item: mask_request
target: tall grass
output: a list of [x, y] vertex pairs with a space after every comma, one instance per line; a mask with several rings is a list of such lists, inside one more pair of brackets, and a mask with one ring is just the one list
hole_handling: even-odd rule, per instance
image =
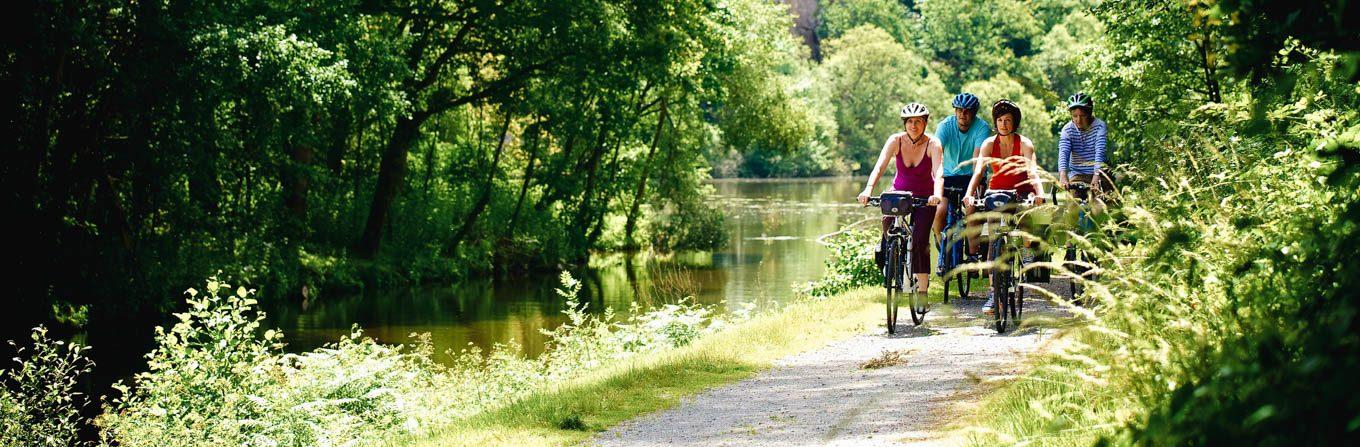
[[[1101, 269], [1086, 290], [1101, 304], [1086, 314], [1090, 324], [1069, 332], [1057, 352], [1036, 360], [1030, 373], [997, 389], [978, 411], [969, 438], [976, 445], [1017, 444], [1060, 445], [1241, 443], [1251, 445], [1314, 445], [1346, 442], [1360, 437], [1360, 386], [1347, 378], [1360, 361], [1357, 290], [1360, 285], [1360, 191], [1356, 173], [1360, 166], [1360, 90], [1331, 74], [1335, 56], [1294, 47], [1311, 62], [1282, 67], [1296, 82], [1291, 93], [1280, 98], [1247, 98], [1200, 109], [1183, 123], [1153, 123], [1180, 127], [1169, 134], [1180, 135], [1149, 151], [1161, 156], [1127, 172], [1122, 207], [1088, 243]], [[1266, 127], [1250, 119], [1257, 106], [1265, 111]]]

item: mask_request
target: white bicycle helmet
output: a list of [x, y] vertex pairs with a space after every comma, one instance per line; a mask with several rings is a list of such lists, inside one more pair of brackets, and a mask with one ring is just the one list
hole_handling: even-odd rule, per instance
[[900, 114], [901, 118], [907, 118], [921, 116], [929, 117], [929, 112], [925, 105], [914, 102], [908, 104], [902, 108]]

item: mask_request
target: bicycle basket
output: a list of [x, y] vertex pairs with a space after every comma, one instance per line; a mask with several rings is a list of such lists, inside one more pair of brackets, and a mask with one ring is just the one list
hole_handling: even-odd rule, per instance
[[913, 209], [913, 195], [909, 192], [895, 191], [897, 192], [884, 192], [880, 197], [880, 205], [883, 215], [906, 216], [910, 215]]

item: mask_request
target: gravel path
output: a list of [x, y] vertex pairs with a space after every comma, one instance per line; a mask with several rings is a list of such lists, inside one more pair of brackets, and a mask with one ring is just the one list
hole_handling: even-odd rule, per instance
[[[674, 408], [625, 422], [588, 441], [585, 445], [616, 446], [686, 445], [703, 446], [809, 446], [930, 445], [949, 444], [943, 428], [959, 413], [960, 406], [977, 400], [982, 379], [1018, 374], [1019, 360], [1043, 346], [1056, 331], [1052, 329], [1028, 328], [999, 335], [978, 314], [983, 300], [974, 298], [953, 306], [934, 305], [923, 326], [912, 328], [906, 308], [901, 310], [898, 335], [887, 335], [881, 324], [864, 333], [817, 350], [781, 359], [773, 368], [750, 379], [698, 394]], [[1066, 315], [1056, 305], [1037, 299], [1026, 299], [1025, 315], [1027, 322]], [[874, 369], [861, 368], [868, 361], [882, 356], [885, 351], [901, 353], [901, 363]], [[1067, 281], [1056, 278], [1044, 287], [1056, 292], [1067, 290]]]

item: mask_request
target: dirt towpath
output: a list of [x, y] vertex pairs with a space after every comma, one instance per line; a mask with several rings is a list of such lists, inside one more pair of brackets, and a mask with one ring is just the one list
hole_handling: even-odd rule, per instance
[[[898, 334], [889, 336], [880, 324], [861, 334], [816, 350], [781, 359], [774, 367], [749, 379], [696, 395], [676, 407], [620, 424], [584, 444], [603, 446], [814, 446], [951, 445], [946, 429], [964, 409], [978, 400], [985, 380], [1018, 374], [1025, 356], [1043, 348], [1057, 330], [1031, 327], [998, 335], [978, 313], [983, 300], [975, 298], [952, 306], [934, 306], [922, 327], [911, 326], [906, 308], [902, 309]], [[1067, 316], [1056, 304], [1033, 298], [1026, 300], [1025, 320], [1037, 321]], [[1066, 280], [1057, 279], [1042, 286], [1055, 292], [1067, 290]], [[876, 359], [888, 365], [875, 368], [863, 367]]]

